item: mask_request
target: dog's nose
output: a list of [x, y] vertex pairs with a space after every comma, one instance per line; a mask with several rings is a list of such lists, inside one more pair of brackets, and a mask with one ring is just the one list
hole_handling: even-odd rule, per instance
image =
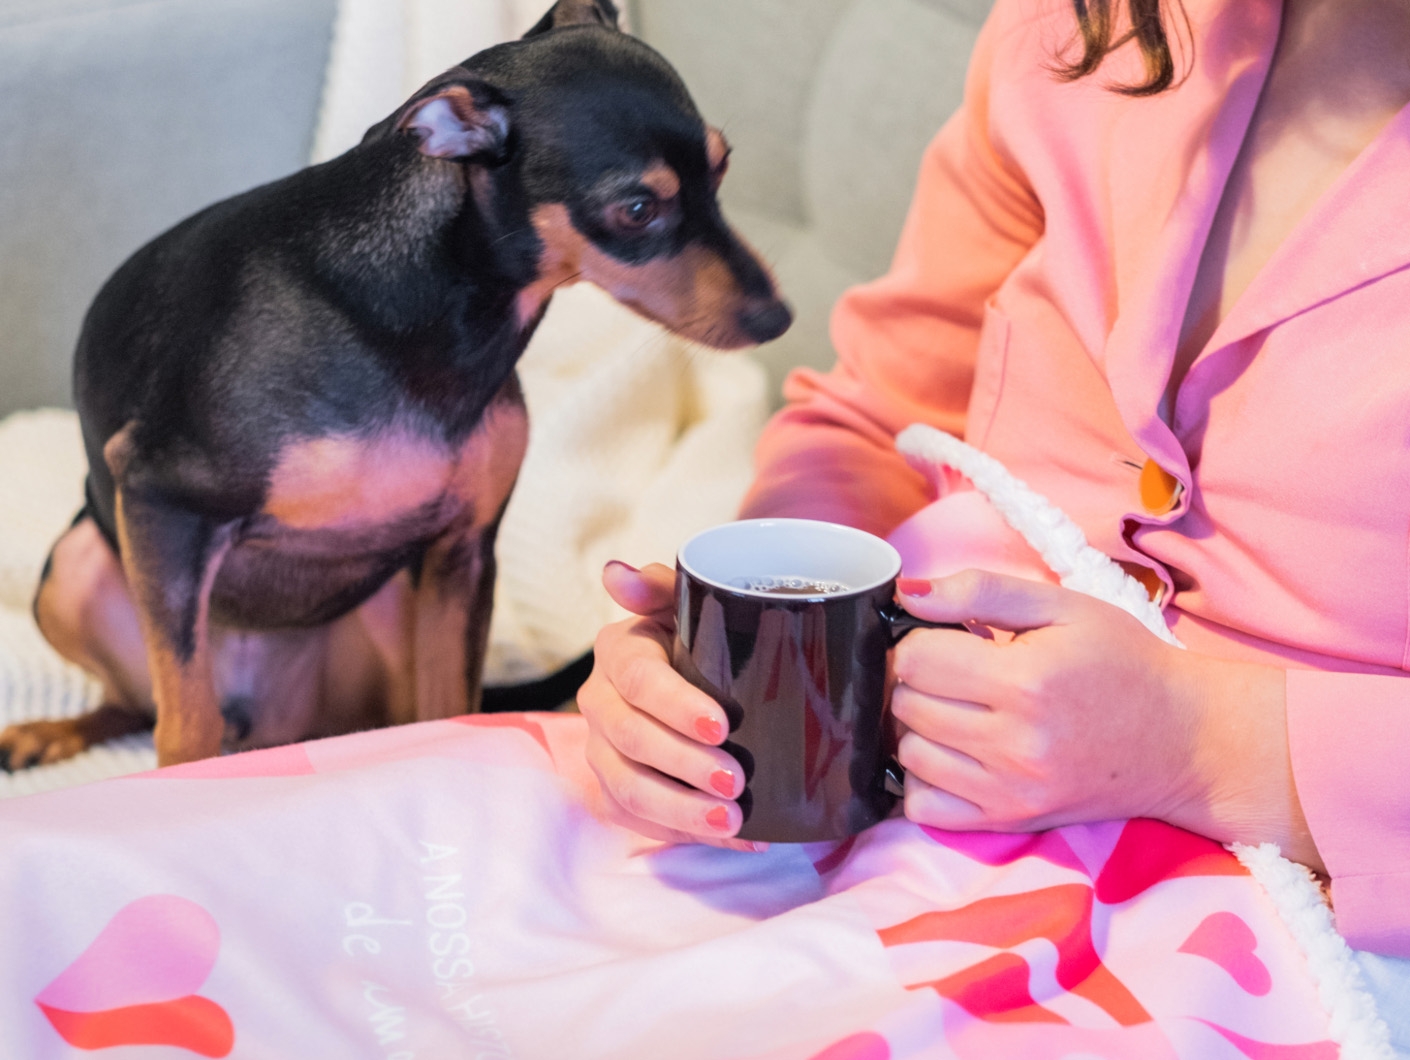
[[757, 343], [764, 343], [780, 337], [791, 325], [793, 317], [791, 310], [785, 303], [777, 299], [769, 299], [751, 303], [739, 312], [738, 321], [741, 328], [750, 339]]

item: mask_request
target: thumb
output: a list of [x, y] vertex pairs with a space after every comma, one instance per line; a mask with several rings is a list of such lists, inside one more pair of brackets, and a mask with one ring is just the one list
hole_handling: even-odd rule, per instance
[[938, 622], [975, 623], [1016, 633], [1069, 621], [1073, 616], [1075, 602], [1084, 598], [1056, 585], [998, 573], [971, 569], [947, 577], [930, 580], [907, 578], [897, 580], [898, 597], [905, 610], [920, 618]]
[[672, 569], [658, 563], [649, 564], [640, 570], [620, 560], [607, 562], [602, 575], [603, 584], [609, 595], [618, 605], [635, 614], [664, 621], [673, 619], [675, 604], [674, 584], [676, 575]]

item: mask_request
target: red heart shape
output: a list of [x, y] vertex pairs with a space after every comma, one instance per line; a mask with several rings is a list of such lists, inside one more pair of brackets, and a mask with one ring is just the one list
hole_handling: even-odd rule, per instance
[[209, 1057], [224, 1057], [234, 1048], [234, 1028], [222, 1006], [196, 995], [214, 967], [220, 944], [218, 925], [207, 911], [192, 901], [172, 895], [155, 895], [136, 900], [119, 910], [88, 947], [34, 999], [61, 1037], [76, 1048], [93, 1050], [122, 1045], [172, 1045]]

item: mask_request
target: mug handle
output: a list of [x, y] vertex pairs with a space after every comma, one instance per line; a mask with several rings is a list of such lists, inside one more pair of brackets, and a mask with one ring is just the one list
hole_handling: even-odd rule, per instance
[[909, 613], [892, 599], [880, 608], [880, 614], [885, 623], [889, 639], [889, 645], [893, 647], [908, 633], [917, 629], [949, 629], [969, 632], [963, 624], [936, 622], [922, 619]]
[[[969, 632], [962, 624], [936, 622], [922, 619], [909, 613], [892, 599], [879, 609], [887, 631], [890, 646], [894, 647], [908, 633], [917, 629], [949, 629]], [[883, 786], [887, 792], [898, 798], [904, 795], [905, 771], [896, 758], [890, 757], [886, 763], [883, 773]]]

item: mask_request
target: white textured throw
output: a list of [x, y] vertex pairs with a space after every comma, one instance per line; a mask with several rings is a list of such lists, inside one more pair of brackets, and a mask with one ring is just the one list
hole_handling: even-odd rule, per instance
[[753, 447], [768, 412], [763, 369], [747, 355], [707, 352], [628, 312], [595, 287], [583, 286], [560, 291], [519, 367], [530, 416], [530, 446], [501, 528], [497, 549], [499, 572], [486, 680], [501, 683], [540, 677], [588, 649], [601, 625], [622, 615], [601, 587], [602, 568], [609, 559], [672, 564], [678, 544], [702, 528], [732, 519], [752, 477]]
[[[1001, 463], [950, 434], [916, 423], [898, 434], [896, 447], [916, 469], [932, 473], [945, 466], [961, 472], [1058, 575], [1063, 586], [1111, 603], [1134, 615], [1156, 635], [1174, 645], [1183, 647], [1168, 629], [1160, 609], [1150, 599], [1145, 589], [1110, 559], [1089, 544], [1080, 528], [1061, 510], [1009, 472]], [[1388, 1028], [1380, 1017], [1350, 948], [1337, 932], [1325, 897], [1309, 869], [1285, 859], [1273, 843], [1252, 847], [1234, 843], [1231, 849], [1264, 889], [1306, 957], [1329, 1017], [1331, 1037], [1340, 1047], [1343, 1060], [1389, 1060], [1394, 1057]]]

